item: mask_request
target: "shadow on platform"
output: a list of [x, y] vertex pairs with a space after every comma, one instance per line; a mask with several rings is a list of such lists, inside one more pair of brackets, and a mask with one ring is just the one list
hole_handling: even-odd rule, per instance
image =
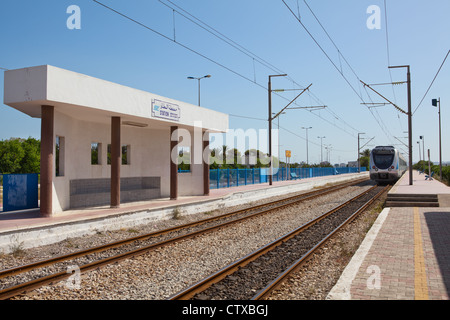
[[450, 212], [432, 212], [424, 212], [425, 220], [427, 224], [435, 256], [439, 267], [443, 283], [445, 287], [448, 296], [450, 296], [450, 226]]

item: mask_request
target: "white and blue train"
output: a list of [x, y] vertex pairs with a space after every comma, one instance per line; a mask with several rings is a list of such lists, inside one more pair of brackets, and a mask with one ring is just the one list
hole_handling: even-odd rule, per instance
[[404, 174], [407, 169], [407, 163], [402, 155], [398, 150], [391, 146], [377, 146], [371, 151], [370, 158], [370, 179], [380, 184], [385, 183], [394, 183]]

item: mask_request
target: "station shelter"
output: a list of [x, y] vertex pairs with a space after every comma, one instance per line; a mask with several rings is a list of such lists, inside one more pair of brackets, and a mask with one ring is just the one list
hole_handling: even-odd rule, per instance
[[[120, 207], [120, 203], [142, 201], [168, 197], [209, 195], [209, 134], [224, 132], [228, 129], [228, 115], [212, 110], [75, 72], [48, 65], [11, 70], [4, 72], [4, 104], [41, 121], [40, 216], [52, 216], [70, 209], [101, 206]], [[180, 148], [191, 157], [188, 170], [178, 171]]]

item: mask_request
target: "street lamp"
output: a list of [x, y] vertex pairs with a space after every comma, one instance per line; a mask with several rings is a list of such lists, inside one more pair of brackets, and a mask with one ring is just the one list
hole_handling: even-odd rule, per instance
[[212, 76], [210, 75], [205, 75], [205, 76], [197, 78], [198, 77], [194, 77], [190, 76], [186, 78], [189, 79], [193, 79], [198, 80], [198, 106], [200, 106], [200, 80], [205, 78], [209, 78]]
[[417, 142], [419, 150], [419, 163], [421, 160], [421, 154], [420, 147], [420, 143], [418, 140]]
[[301, 128], [306, 130], [306, 146], [307, 160], [306, 164], [309, 165], [308, 149], [308, 130], [312, 128], [313, 127], [303, 127]]
[[327, 154], [326, 156], [327, 160], [326, 160], [331, 166], [331, 157], [330, 152], [331, 154], [332, 145], [330, 144], [326, 145], [325, 146], [326, 151], [327, 149]]
[[322, 150], [323, 152], [322, 143], [322, 139], [327, 137], [324, 136], [322, 137], [319, 136], [318, 138], [321, 139], [321, 165], [323, 161], [323, 153]]
[[424, 136], [420, 136], [420, 140], [422, 140], [422, 144], [423, 160], [423, 171], [425, 171], [425, 151], [424, 140]]
[[[436, 99], [432, 99], [432, 105], [436, 107], [438, 106], [439, 122], [439, 149], [440, 167], [440, 179], [442, 182], [442, 158], [441, 139], [441, 119], [440, 102], [440, 98]], [[431, 174], [430, 172], [429, 174]]]

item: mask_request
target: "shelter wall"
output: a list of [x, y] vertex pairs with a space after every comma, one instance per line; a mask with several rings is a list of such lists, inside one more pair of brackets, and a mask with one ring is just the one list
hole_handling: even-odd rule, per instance
[[[84, 179], [99, 179], [111, 177], [111, 166], [108, 162], [108, 146], [111, 142], [111, 126], [103, 123], [85, 121], [73, 118], [55, 110], [54, 134], [55, 147], [54, 151], [55, 159], [53, 186], [53, 212], [57, 213], [71, 208], [71, 200], [70, 181]], [[121, 178], [142, 177], [160, 177], [160, 197], [170, 197], [170, 130], [133, 127], [122, 124], [121, 129], [121, 146], [127, 146], [129, 163], [121, 165]], [[203, 195], [203, 173], [201, 164], [191, 164], [191, 171], [178, 174], [179, 186], [179, 196]], [[91, 164], [91, 143], [100, 143], [99, 158], [99, 164]], [[58, 155], [61, 174], [57, 176], [56, 159]], [[56, 145], [57, 137], [61, 137], [60, 142], [59, 155], [56, 151]], [[194, 147], [192, 141], [184, 146]]]

